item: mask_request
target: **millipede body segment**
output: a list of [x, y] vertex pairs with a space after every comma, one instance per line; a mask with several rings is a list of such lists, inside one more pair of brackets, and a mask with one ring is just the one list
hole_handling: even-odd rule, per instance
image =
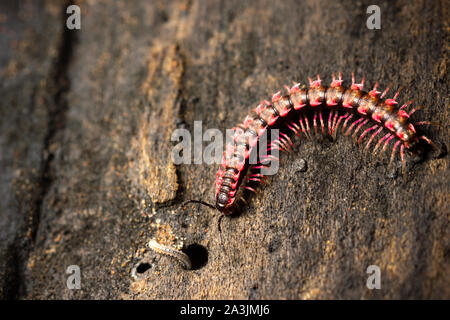
[[[391, 155], [391, 163], [399, 148], [403, 169], [405, 169], [405, 149], [413, 154], [419, 155], [422, 149], [419, 142], [422, 140], [436, 148], [428, 137], [417, 134], [415, 125], [430, 124], [424, 121], [413, 124], [409, 119], [415, 109], [408, 112], [405, 109], [410, 103], [398, 107], [397, 97], [399, 92], [389, 99], [384, 99], [389, 88], [382, 93], [377, 90], [378, 83], [370, 92], [363, 92], [364, 78], [361, 83], [356, 83], [353, 74], [351, 87], [344, 87], [340, 73], [338, 79], [333, 74], [333, 80], [329, 87], [323, 86], [319, 75], [315, 81], [309, 79], [309, 88], [303, 87], [298, 83], [286, 88], [287, 94], [282, 96], [280, 91], [272, 96], [271, 102], [264, 100], [234, 129], [233, 142], [226, 145], [221, 165], [216, 176], [216, 202], [215, 207], [224, 214], [230, 214], [234, 212], [239, 189], [244, 188], [254, 191], [251, 187], [243, 184], [244, 178], [248, 181], [260, 181], [265, 177], [261, 174], [247, 169], [251, 168], [258, 170], [267, 165], [267, 161], [271, 161], [270, 157], [264, 158], [256, 165], [250, 166], [248, 160], [251, 152], [257, 145], [260, 138], [267, 130], [275, 127], [288, 128], [288, 131], [298, 136], [304, 135], [309, 139], [313, 128], [316, 135], [319, 127], [323, 134], [328, 134], [335, 138], [340, 124], [342, 123], [345, 136], [351, 133], [355, 138], [359, 131], [358, 145], [366, 137], [367, 141], [365, 149], [369, 148], [374, 140], [381, 131], [386, 131], [374, 146], [373, 153], [380, 149], [383, 153], [390, 143], [394, 143]], [[292, 142], [288, 135], [282, 133], [276, 141], [271, 142], [268, 150], [276, 148], [283, 151], [290, 149]]]

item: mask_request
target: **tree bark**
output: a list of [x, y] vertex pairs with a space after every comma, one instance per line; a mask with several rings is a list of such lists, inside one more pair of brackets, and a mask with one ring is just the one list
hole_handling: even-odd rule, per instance
[[[393, 83], [392, 94], [402, 85], [400, 101], [424, 106], [414, 117], [442, 124], [424, 129], [432, 140], [445, 146], [449, 138], [448, 51], [449, 10], [447, 1], [391, 1], [381, 3], [381, 30], [371, 30], [366, 27], [368, 1], [153, 1], [75, 2], [81, 9], [81, 30], [66, 29], [67, 3], [53, 1], [0, 3], [1, 140], [0, 203], [0, 298], [57, 299], [450, 299], [449, 164], [448, 155], [437, 159], [428, 154], [423, 161], [408, 164], [407, 179], [353, 145], [352, 141], [340, 135], [335, 143], [326, 139], [298, 140], [294, 152], [282, 155], [280, 170], [251, 200], [240, 216], [222, 219], [222, 246], [217, 228], [218, 212], [199, 205], [179, 207], [187, 198], [213, 202], [217, 165], [174, 165], [171, 159], [173, 130], [186, 127], [193, 135], [194, 121], [202, 121], [203, 134], [208, 128], [229, 129], [239, 123], [256, 104], [293, 81], [303, 82], [319, 73], [328, 84], [332, 74], [341, 71], [348, 85], [354, 71], [358, 80], [364, 75], [369, 88], [379, 81], [381, 89]], [[195, 270], [185, 271], [173, 261], [147, 249], [149, 239], [185, 248], [194, 260]], [[81, 290], [71, 290], [66, 287], [66, 268], [78, 264], [81, 272]], [[381, 289], [370, 290], [366, 285], [369, 265], [380, 266]], [[136, 279], [130, 276], [134, 267], [144, 262], [148, 264]], [[306, 160], [307, 171], [299, 170], [299, 162]]]

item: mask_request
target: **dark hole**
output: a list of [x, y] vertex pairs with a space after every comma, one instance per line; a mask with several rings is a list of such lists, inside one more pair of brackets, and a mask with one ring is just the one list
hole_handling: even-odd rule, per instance
[[151, 266], [149, 263], [142, 263], [137, 266], [136, 271], [139, 274], [141, 274], [145, 272], [152, 267]]
[[192, 266], [192, 270], [197, 270], [205, 266], [208, 261], [208, 252], [206, 248], [198, 244], [191, 244], [185, 249], [183, 249], [183, 252], [187, 254], [189, 257], [191, 261]]

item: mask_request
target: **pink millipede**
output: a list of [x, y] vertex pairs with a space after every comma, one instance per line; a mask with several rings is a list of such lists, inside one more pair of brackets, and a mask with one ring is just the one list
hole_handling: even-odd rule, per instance
[[[334, 139], [343, 120], [342, 132], [346, 136], [352, 135], [360, 145], [364, 138], [368, 139], [364, 149], [367, 150], [375, 138], [380, 138], [373, 149], [374, 154], [381, 146], [381, 155], [385, 152], [391, 142], [395, 141], [390, 158], [390, 165], [399, 149], [401, 159], [403, 176], [405, 177], [405, 150], [414, 155], [421, 155], [423, 151], [423, 141], [439, 151], [438, 147], [426, 136], [417, 134], [416, 127], [430, 122], [422, 121], [412, 123], [410, 117], [416, 109], [412, 109], [408, 113], [405, 109], [411, 102], [398, 107], [397, 99], [400, 90], [391, 98], [383, 100], [389, 91], [390, 86], [382, 93], [377, 90], [378, 83], [368, 92], [363, 91], [364, 79], [356, 84], [353, 72], [351, 87], [345, 87], [340, 72], [337, 79], [333, 73], [333, 80], [329, 87], [322, 85], [319, 74], [316, 81], [309, 79], [309, 89], [297, 83], [290, 87], [286, 86], [287, 94], [282, 96], [280, 91], [272, 96], [271, 102], [264, 100], [248, 115], [242, 123], [234, 128], [234, 141], [225, 147], [222, 162], [216, 176], [215, 206], [199, 200], [188, 200], [185, 204], [191, 202], [203, 204], [216, 209], [223, 213], [221, 217], [235, 212], [238, 198], [246, 202], [239, 190], [255, 191], [248, 184], [262, 180], [260, 169], [267, 165], [267, 161], [274, 161], [278, 159], [270, 155], [261, 156], [258, 164], [252, 166], [249, 162], [249, 155], [265, 132], [274, 128], [284, 128], [287, 132], [310, 139], [313, 134], [317, 134], [317, 126], [320, 125], [322, 134], [328, 133]], [[268, 151], [275, 149], [288, 152], [292, 147], [292, 141], [285, 133], [281, 133], [279, 138], [269, 145]], [[387, 131], [381, 138], [376, 136], [383, 130]], [[312, 118], [313, 133], [310, 127], [311, 114]], [[369, 128], [364, 129], [367, 124]]]
[[160, 254], [166, 255], [175, 258], [185, 269], [189, 270], [192, 268], [192, 264], [190, 259], [188, 255], [181, 251], [169, 246], [163, 245], [154, 240], [150, 240], [148, 244], [149, 248], [156, 252]]

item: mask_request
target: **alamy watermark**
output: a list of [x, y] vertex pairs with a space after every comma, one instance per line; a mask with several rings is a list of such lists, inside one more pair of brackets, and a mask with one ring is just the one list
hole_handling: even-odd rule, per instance
[[367, 280], [366, 284], [367, 288], [371, 290], [376, 289], [381, 289], [381, 272], [379, 266], [375, 265], [371, 265], [367, 268], [366, 273], [370, 275]]
[[66, 284], [67, 288], [72, 290], [75, 289], [81, 289], [81, 274], [80, 267], [77, 265], [69, 265], [66, 270], [66, 274], [67, 274], [71, 275], [67, 278]]
[[371, 5], [367, 7], [366, 13], [370, 15], [367, 19], [366, 24], [367, 28], [371, 30], [376, 29], [381, 29], [381, 10], [379, 6], [377, 5]]
[[72, 30], [77, 29], [77, 30], [81, 29], [81, 11], [79, 6], [77, 5], [71, 5], [67, 7], [66, 12], [66, 13], [71, 15], [66, 19], [66, 27], [70, 30]]
[[[273, 175], [277, 173], [279, 168], [278, 158], [279, 156], [279, 129], [274, 129], [270, 130], [270, 134], [266, 131], [258, 137], [254, 136], [247, 131], [239, 128], [233, 129], [227, 129], [224, 137], [222, 132], [218, 129], [208, 129], [203, 133], [202, 121], [194, 121], [193, 137], [189, 130], [185, 129], [175, 129], [171, 136], [171, 141], [178, 142], [172, 149], [172, 162], [177, 165], [182, 164], [220, 164], [229, 159], [231, 162], [234, 154], [248, 156], [248, 163], [251, 165], [257, 164], [264, 161], [265, 166], [261, 168], [262, 175]], [[247, 134], [246, 140], [252, 147], [250, 154], [245, 144], [240, 144], [236, 141], [243, 138]], [[208, 143], [204, 149], [203, 146], [204, 142]], [[225, 153], [223, 151], [225, 145]]]

